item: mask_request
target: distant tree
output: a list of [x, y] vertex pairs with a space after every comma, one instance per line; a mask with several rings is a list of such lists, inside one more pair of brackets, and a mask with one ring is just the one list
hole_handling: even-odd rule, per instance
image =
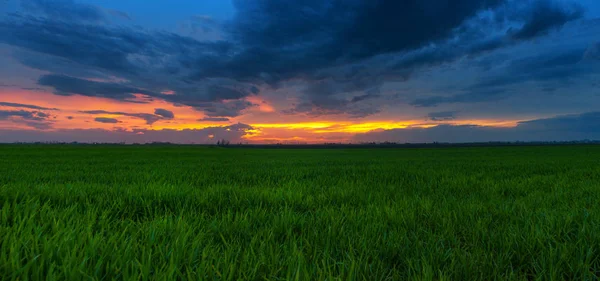
[[217, 141], [217, 146], [227, 146], [231, 143], [228, 140], [222, 139], [219, 141]]

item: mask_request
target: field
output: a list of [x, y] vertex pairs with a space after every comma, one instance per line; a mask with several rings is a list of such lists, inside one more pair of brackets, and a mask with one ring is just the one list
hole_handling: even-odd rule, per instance
[[600, 146], [512, 147], [391, 149], [253, 149], [183, 146], [106, 146], [0, 145], [0, 280], [598, 280], [600, 272]]

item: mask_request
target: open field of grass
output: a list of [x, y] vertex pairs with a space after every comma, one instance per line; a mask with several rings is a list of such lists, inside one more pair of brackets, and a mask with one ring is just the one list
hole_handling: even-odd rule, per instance
[[236, 149], [184, 146], [60, 146], [2, 145], [0, 149], [0, 280], [597, 280], [600, 275], [600, 146], [404, 149]]

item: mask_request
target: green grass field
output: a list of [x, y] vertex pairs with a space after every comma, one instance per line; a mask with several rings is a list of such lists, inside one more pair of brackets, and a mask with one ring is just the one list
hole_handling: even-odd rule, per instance
[[0, 280], [597, 280], [600, 275], [600, 146], [403, 149], [236, 149], [184, 146], [60, 146], [0, 145]]

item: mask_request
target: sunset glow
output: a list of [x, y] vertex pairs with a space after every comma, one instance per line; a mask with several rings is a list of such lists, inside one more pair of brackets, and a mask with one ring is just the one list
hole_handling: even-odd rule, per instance
[[[224, 139], [235, 143], [428, 142], [513, 141], [596, 139], [600, 134], [594, 124], [600, 123], [598, 84], [600, 80], [600, 6], [593, 1], [582, 0], [570, 6], [570, 0], [510, 1], [505, 6], [482, 2], [482, 6], [465, 5], [457, 18], [443, 10], [406, 22], [414, 12], [402, 6], [402, 1], [365, 8], [369, 1], [358, 0], [351, 6], [341, 6], [336, 2], [328, 9], [299, 1], [285, 2], [289, 9], [278, 10], [279, 0], [263, 2], [186, 1], [176, 5], [160, 5], [161, 22], [148, 17], [144, 7], [117, 2], [99, 4], [90, 0], [46, 1], [34, 1], [27, 5], [9, 0], [0, 13], [0, 142], [43, 140], [60, 141], [96, 141], [211, 143]], [[349, 8], [356, 10], [333, 16], [328, 13]], [[290, 11], [315, 11], [300, 17]], [[372, 8], [379, 13], [377, 17], [364, 13]], [[57, 13], [71, 15], [60, 20], [54, 18]]]

